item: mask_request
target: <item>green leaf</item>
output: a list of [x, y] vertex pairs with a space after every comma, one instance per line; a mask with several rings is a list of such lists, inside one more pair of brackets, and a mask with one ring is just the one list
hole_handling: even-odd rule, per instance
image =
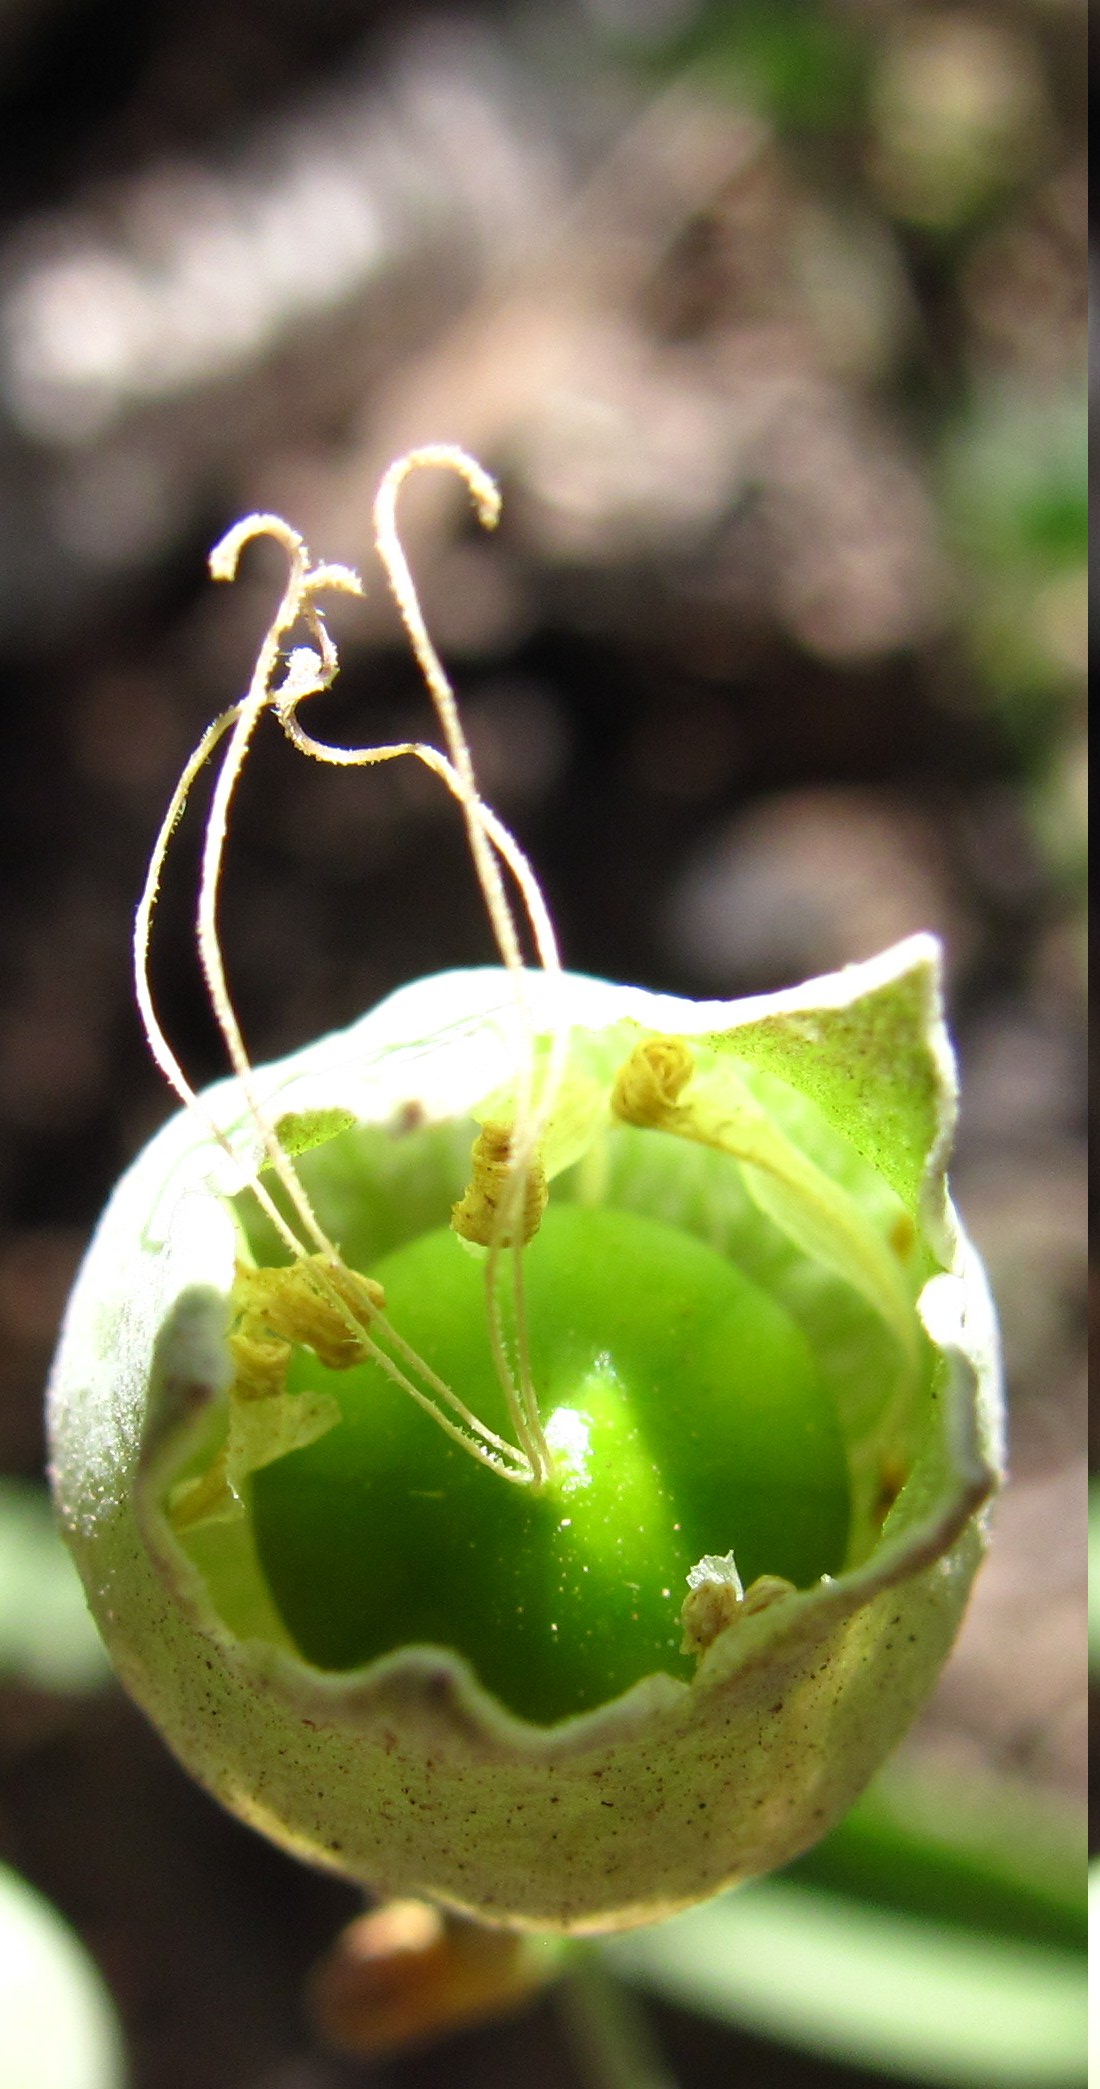
[[13, 1872], [0, 1865], [0, 2080], [6, 2089], [124, 2089], [126, 2075], [120, 2031], [111, 1999], [94, 1965], [71, 1930], [54, 1909]]
[[669, 1923], [609, 1941], [602, 1947], [619, 1973], [667, 2000], [827, 2057], [951, 2089], [1081, 2089], [1085, 2081], [1085, 1964], [1083, 1954], [951, 1929], [778, 1879], [755, 1884]]
[[1011, 1777], [939, 1772], [902, 1758], [884, 1770], [839, 1826], [788, 1869], [786, 1877], [884, 1906], [1003, 1936], [1083, 1948], [1086, 1940], [1086, 1826], [1082, 1810]]

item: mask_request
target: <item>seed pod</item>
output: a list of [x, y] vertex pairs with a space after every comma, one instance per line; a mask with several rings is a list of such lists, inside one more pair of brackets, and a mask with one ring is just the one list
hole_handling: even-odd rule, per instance
[[[62, 1521], [120, 1676], [189, 1769], [237, 1813], [290, 1850], [395, 1896], [421, 1895], [493, 1923], [582, 1933], [653, 1919], [790, 1858], [838, 1819], [925, 1700], [949, 1648], [982, 1547], [982, 1515], [999, 1459], [996, 1339], [984, 1278], [945, 1194], [954, 1094], [931, 939], [918, 937], [875, 960], [785, 994], [702, 1005], [574, 977], [530, 976], [524, 1008], [502, 972], [455, 973], [409, 986], [351, 1028], [251, 1076], [266, 1122], [321, 1128], [297, 1165], [343, 1275], [307, 1279], [309, 1314], [237, 1271], [286, 1264], [285, 1251], [244, 1188], [263, 1155], [235, 1081], [202, 1098], [222, 1142], [186, 1113], [165, 1126], [122, 1180], [99, 1226], [71, 1300], [49, 1394], [54, 1479]], [[481, 1127], [507, 1125], [533, 1060], [569, 1029], [561, 1082], [530, 1169], [534, 1231], [522, 1254], [535, 1429], [549, 1448], [545, 1471], [510, 1444], [484, 1308], [484, 1253], [448, 1229]], [[374, 1354], [390, 1322], [416, 1356], [386, 1375]], [[290, 1361], [262, 1353], [244, 1390], [236, 1382], [248, 1343], [290, 1343]], [[506, 1363], [521, 1337], [508, 1284], [497, 1314]]]

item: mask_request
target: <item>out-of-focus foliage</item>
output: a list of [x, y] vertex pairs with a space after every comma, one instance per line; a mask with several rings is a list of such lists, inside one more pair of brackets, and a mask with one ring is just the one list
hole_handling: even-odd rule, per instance
[[1084, 394], [1050, 394], [1004, 390], [980, 396], [945, 439], [943, 474], [945, 522], [968, 567], [961, 608], [977, 665], [993, 698], [1001, 703], [1016, 731], [1034, 746], [1057, 721], [1057, 714], [1080, 688], [1086, 670], [1088, 507], [1087, 454], [1087, 405]]
[[859, 121], [864, 116], [875, 45], [869, 22], [861, 21], [858, 11], [821, 6], [817, 0], [741, 0], [738, 5], [712, 4], [684, 11], [695, 18], [660, 51], [660, 62], [667, 71], [693, 70], [699, 79], [737, 102], [749, 101], [786, 131], [833, 132]]
[[48, 1499], [40, 1486], [0, 1476], [0, 1679], [15, 1680], [40, 1689], [64, 1692], [93, 1689], [105, 1681], [110, 1671], [105, 1652], [88, 1612], [81, 1586], [56, 1528]]
[[665, 1927], [606, 1945], [612, 1964], [654, 1993], [722, 2020], [796, 2043], [815, 2053], [947, 2089], [1084, 2089], [1085, 1957], [1053, 1946], [1009, 1941], [979, 1930], [963, 1931], [779, 1880], [763, 1882], [701, 1908]]
[[1086, 1941], [1084, 1857], [1079, 1816], [1070, 1805], [1033, 1790], [1021, 1780], [989, 1775], [979, 1778], [915, 1767], [905, 1756], [882, 1775], [836, 1830], [788, 1871], [785, 1876], [879, 1906], [1027, 1942], [1057, 1944], [1080, 1952]]
[[126, 2073], [118, 2021], [107, 1990], [75, 1934], [50, 1905], [7, 1868], [0, 1865], [0, 2077], [5, 2089], [124, 2089]]

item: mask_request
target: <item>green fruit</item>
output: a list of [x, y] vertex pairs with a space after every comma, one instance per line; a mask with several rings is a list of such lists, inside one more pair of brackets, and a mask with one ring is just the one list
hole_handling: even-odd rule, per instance
[[[784, 1310], [711, 1248], [665, 1224], [624, 1211], [553, 1204], [523, 1256], [533, 1375], [556, 1474], [542, 1490], [512, 1484], [468, 1457], [372, 1363], [335, 1372], [298, 1350], [289, 1384], [334, 1395], [344, 1419], [320, 1439], [253, 1474], [250, 1499], [259, 1556], [279, 1613], [302, 1654], [322, 1669], [346, 1670], [410, 1643], [455, 1649], [511, 1711], [545, 1724], [598, 1706], [656, 1670], [689, 1677], [695, 1664], [679, 1650], [687, 1571], [705, 1555], [733, 1552], [743, 1582], [774, 1573], [804, 1588], [843, 1568], [850, 1517], [848, 1467], [837, 1418], [806, 1341]], [[486, 1334], [484, 1266], [445, 1228], [391, 1253], [370, 1273], [385, 1285], [388, 1319], [488, 1426], [511, 1433]]]

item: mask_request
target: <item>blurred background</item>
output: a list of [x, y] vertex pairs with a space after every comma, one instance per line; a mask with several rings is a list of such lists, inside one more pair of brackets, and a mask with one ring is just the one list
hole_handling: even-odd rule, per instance
[[[244, 686], [282, 574], [274, 552], [253, 550], [233, 591], [207, 581], [208, 546], [246, 509], [284, 511], [320, 556], [361, 566], [368, 598], [333, 615], [343, 673], [312, 729], [351, 742], [427, 732], [427, 709], [371, 553], [370, 501], [385, 463], [413, 442], [460, 441], [501, 479], [504, 522], [486, 539], [447, 479], [422, 477], [401, 510], [430, 628], [455, 677], [484, 790], [538, 864], [571, 967], [685, 993], [726, 996], [785, 985], [928, 926], [943, 934], [965, 1103], [955, 1187], [1000, 1296], [1011, 1388], [1013, 1476], [971, 1615], [938, 1697], [880, 1793], [792, 1877], [719, 1905], [688, 1982], [659, 1942], [622, 1963], [655, 2044], [622, 2082], [859, 2088], [886, 2079], [1071, 2088], [1085, 2078], [1066, 2003], [1084, 1891], [1085, 1601], [1083, 1008], [1086, 244], [1084, 7], [1070, 0], [602, 0], [455, 6], [347, 0], [0, 0], [0, 867], [0, 1858], [59, 1909], [108, 1984], [121, 2033], [84, 1967], [88, 2023], [65, 2073], [26, 2075], [26, 2089], [118, 2089], [120, 2036], [132, 2089], [464, 2089], [612, 2089], [606, 2061], [551, 1996], [511, 2022], [376, 2065], [329, 2050], [301, 2001], [304, 1975], [357, 1902], [269, 1850], [195, 1791], [104, 1672], [44, 1509], [41, 1395], [59, 1315], [89, 1230], [119, 1171], [170, 1108], [132, 1010], [128, 929], [154, 832], [189, 747]], [[430, 778], [399, 765], [364, 779], [309, 768], [264, 732], [240, 796], [223, 903], [228, 968], [256, 1060], [350, 1019], [408, 977], [493, 955], [454, 808]], [[154, 974], [169, 1032], [197, 1082], [223, 1070], [189, 938], [197, 838], [186, 827], [166, 885]], [[868, 1915], [892, 1948], [868, 1960]], [[836, 1961], [813, 1953], [824, 1918]]]

